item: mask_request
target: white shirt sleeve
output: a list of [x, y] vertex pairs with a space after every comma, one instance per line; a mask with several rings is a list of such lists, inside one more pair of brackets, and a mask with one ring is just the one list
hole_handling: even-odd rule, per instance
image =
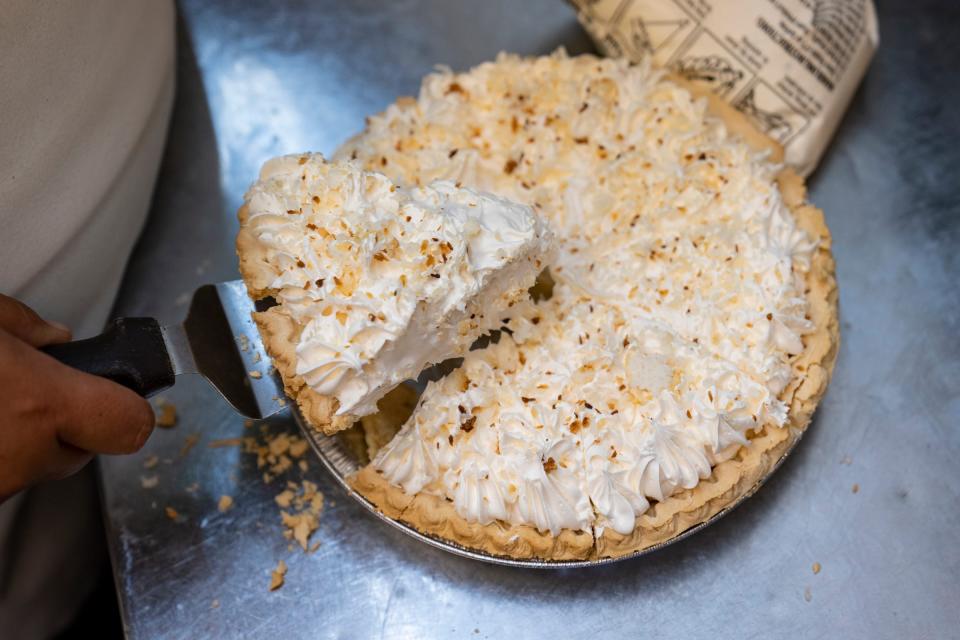
[[37, 2], [33, 0], [5, 1], [0, 30], [0, 141], [0, 292], [18, 297], [48, 317], [71, 325], [80, 336], [100, 330], [114, 297], [127, 258], [145, 218], [162, 150], [173, 94], [174, 72], [174, 11], [171, 1], [90, 0], [81, 3]]

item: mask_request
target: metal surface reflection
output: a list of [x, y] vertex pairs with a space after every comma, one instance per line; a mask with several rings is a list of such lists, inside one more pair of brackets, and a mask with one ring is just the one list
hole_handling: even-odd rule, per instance
[[[688, 540], [634, 561], [586, 570], [543, 573], [481, 564], [433, 549], [378, 522], [347, 498], [317, 463], [304, 477], [318, 482], [328, 501], [316, 537], [323, 543], [314, 555], [288, 550], [273, 497], [283, 485], [265, 485], [253, 460], [232, 447], [210, 449], [211, 440], [245, 436], [243, 422], [203, 383], [179, 385], [169, 396], [182, 414], [178, 427], [155, 433], [142, 455], [101, 459], [101, 474], [112, 554], [128, 631], [132, 637], [542, 637], [623, 636], [654, 629], [659, 637], [714, 635], [812, 637], [949, 636], [959, 623], [956, 536], [960, 515], [955, 459], [960, 450], [960, 350], [956, 338], [960, 326], [960, 199], [953, 173], [960, 160], [955, 133], [960, 130], [958, 62], [960, 43], [951, 33], [959, 18], [952, 2], [879, 2], [882, 42], [877, 58], [812, 186], [812, 199], [826, 211], [838, 264], [843, 341], [834, 383], [805, 439], [765, 487], [734, 513]], [[417, 89], [419, 78], [438, 62], [463, 70], [504, 50], [543, 54], [562, 44], [575, 53], [589, 48], [569, 6], [557, 0], [476, 2], [444, 0], [261, 3], [189, 0], [182, 2], [178, 104], [151, 219], [134, 256], [117, 309], [118, 315], [153, 315], [168, 323], [183, 315], [184, 294], [204, 282], [235, 279], [234, 211], [264, 158], [307, 149], [328, 152], [362, 127], [364, 116]], [[270, 571], [282, 557], [290, 567], [283, 589], [268, 593]], [[273, 431], [296, 431], [288, 415], [269, 422]], [[215, 506], [221, 494], [234, 497], [234, 509], [220, 514]], [[159, 476], [154, 489], [140, 486], [144, 475]], [[174, 506], [183, 518], [172, 522], [163, 507]], [[161, 463], [150, 471], [142, 463], [153, 454]], [[194, 448], [183, 451], [189, 435], [200, 437]]]

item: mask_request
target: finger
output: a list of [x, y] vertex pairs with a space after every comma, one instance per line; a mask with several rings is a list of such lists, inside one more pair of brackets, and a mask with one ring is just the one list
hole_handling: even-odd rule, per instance
[[50, 453], [46, 466], [46, 474], [40, 480], [56, 480], [65, 478], [78, 472], [93, 459], [93, 454], [88, 451], [84, 451], [70, 445], [60, 444]]
[[92, 453], [126, 453], [140, 449], [152, 430], [154, 418], [150, 405], [136, 394], [117, 384], [70, 368], [0, 329], [0, 389], [4, 402], [0, 409], [0, 500], [44, 479], [63, 477], [78, 470], [89, 461]]
[[88, 452], [111, 454], [133, 453], [141, 448], [153, 430], [155, 418], [152, 408], [146, 400], [132, 391], [109, 380], [75, 370], [50, 359], [57, 368], [61, 368], [58, 386], [62, 394], [56, 420], [58, 437], [61, 442]]
[[39, 446], [35, 446], [7, 467], [0, 481], [0, 505], [6, 499], [39, 482], [62, 479], [80, 471], [93, 458], [93, 454], [58, 442], [55, 437]]
[[63, 477], [78, 470], [90, 460], [91, 454], [60, 442], [57, 434], [55, 418], [59, 407], [60, 386], [55, 381], [63, 372], [70, 373], [69, 369], [7, 332], [0, 330], [0, 455], [0, 501], [42, 480]]
[[16, 299], [0, 294], [0, 328], [35, 347], [40, 347], [52, 344], [70, 341], [71, 335], [70, 329], [59, 323], [44, 320], [33, 309]]

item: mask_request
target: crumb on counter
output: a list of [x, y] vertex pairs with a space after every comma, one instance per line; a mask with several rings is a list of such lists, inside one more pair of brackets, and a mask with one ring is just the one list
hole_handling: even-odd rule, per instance
[[[300, 546], [304, 552], [312, 553], [319, 548], [320, 543], [310, 540], [319, 527], [319, 521], [324, 505], [324, 495], [319, 490], [317, 484], [308, 480], [297, 482], [288, 479], [285, 487], [273, 498], [279, 509], [284, 538]], [[304, 455], [309, 451], [310, 444], [303, 436], [287, 433], [271, 434], [265, 425], [261, 425], [258, 435], [240, 438], [244, 453], [255, 454], [257, 467], [261, 470], [264, 483], [268, 484], [295, 468], [304, 473], [310, 468]]]
[[295, 495], [293, 491], [288, 489], [275, 496], [275, 501], [277, 505], [283, 508], [289, 508]]
[[169, 506], [164, 507], [164, 512], [167, 518], [174, 521], [178, 519], [179, 513], [173, 508]]
[[142, 466], [146, 469], [151, 469], [155, 467], [159, 464], [159, 457], [155, 455], [149, 455], [144, 461]]
[[812, 570], [814, 575], [816, 575], [820, 573], [821, 569], [822, 568], [820, 563], [818, 562], [814, 562], [812, 566]]
[[178, 420], [177, 408], [174, 404], [163, 398], [159, 398], [155, 401], [156, 425], [162, 428], [172, 428], [177, 424]]
[[184, 443], [179, 453], [180, 457], [185, 457], [195, 445], [196, 445], [200, 438], [197, 434], [191, 434], [185, 437]]
[[222, 495], [218, 502], [218, 509], [222, 514], [229, 510], [233, 506], [234, 502], [231, 496], [226, 495]]
[[302, 457], [310, 446], [305, 439], [299, 436], [285, 433], [281, 433], [274, 436], [250, 437], [243, 438], [242, 442], [245, 453], [257, 454], [257, 469], [265, 469], [270, 473], [265, 475], [265, 482], [269, 482], [274, 477], [287, 471], [293, 466], [294, 460]]
[[262, 373], [256, 370], [252, 370], [248, 372], [249, 376], [254, 379], [258, 379], [262, 378]]
[[860, 485], [858, 483], [854, 483], [851, 489], [853, 494], [857, 494], [858, 493], [860, 489]]
[[155, 488], [158, 484], [160, 478], [156, 475], [149, 476], [141, 476], [141, 484], [142, 488], [146, 489], [150, 489]]
[[284, 526], [288, 528], [285, 534], [293, 538], [301, 547], [305, 552], [308, 548], [309, 538], [316, 529], [318, 525], [316, 517], [309, 513], [305, 512], [294, 514], [285, 511], [281, 511], [281, 518]]
[[271, 580], [269, 586], [269, 591], [274, 591], [280, 588], [284, 584], [287, 567], [284, 561], [281, 559], [271, 574]]
[[290, 482], [285, 490], [276, 496], [275, 500], [281, 508], [281, 520], [285, 529], [284, 536], [297, 542], [304, 551], [310, 551], [309, 539], [318, 528], [319, 524], [319, 518], [324, 506], [324, 495], [318, 491], [316, 484], [305, 480], [300, 485]]
[[309, 444], [306, 440], [301, 438], [297, 440], [290, 443], [289, 449], [290, 455], [295, 458], [299, 458], [309, 449]]

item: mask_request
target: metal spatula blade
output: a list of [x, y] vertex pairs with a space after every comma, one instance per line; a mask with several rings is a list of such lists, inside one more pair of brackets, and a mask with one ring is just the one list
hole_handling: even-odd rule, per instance
[[262, 344], [258, 330], [251, 316], [256, 309], [242, 281], [238, 280], [202, 286], [195, 291], [185, 320], [182, 325], [162, 328], [164, 338], [176, 375], [184, 373], [200, 373], [241, 414], [254, 418], [264, 418], [281, 410], [284, 405], [283, 387]]
[[116, 381], [147, 397], [173, 385], [176, 375], [200, 373], [241, 414], [256, 419], [264, 418], [279, 412], [285, 405], [283, 386], [264, 349], [251, 315], [256, 309], [241, 280], [201, 286], [195, 291], [185, 320], [181, 325], [161, 326], [154, 318], [123, 318], [114, 320], [103, 334], [89, 339], [47, 347], [45, 351], [62, 362], [78, 369]]

